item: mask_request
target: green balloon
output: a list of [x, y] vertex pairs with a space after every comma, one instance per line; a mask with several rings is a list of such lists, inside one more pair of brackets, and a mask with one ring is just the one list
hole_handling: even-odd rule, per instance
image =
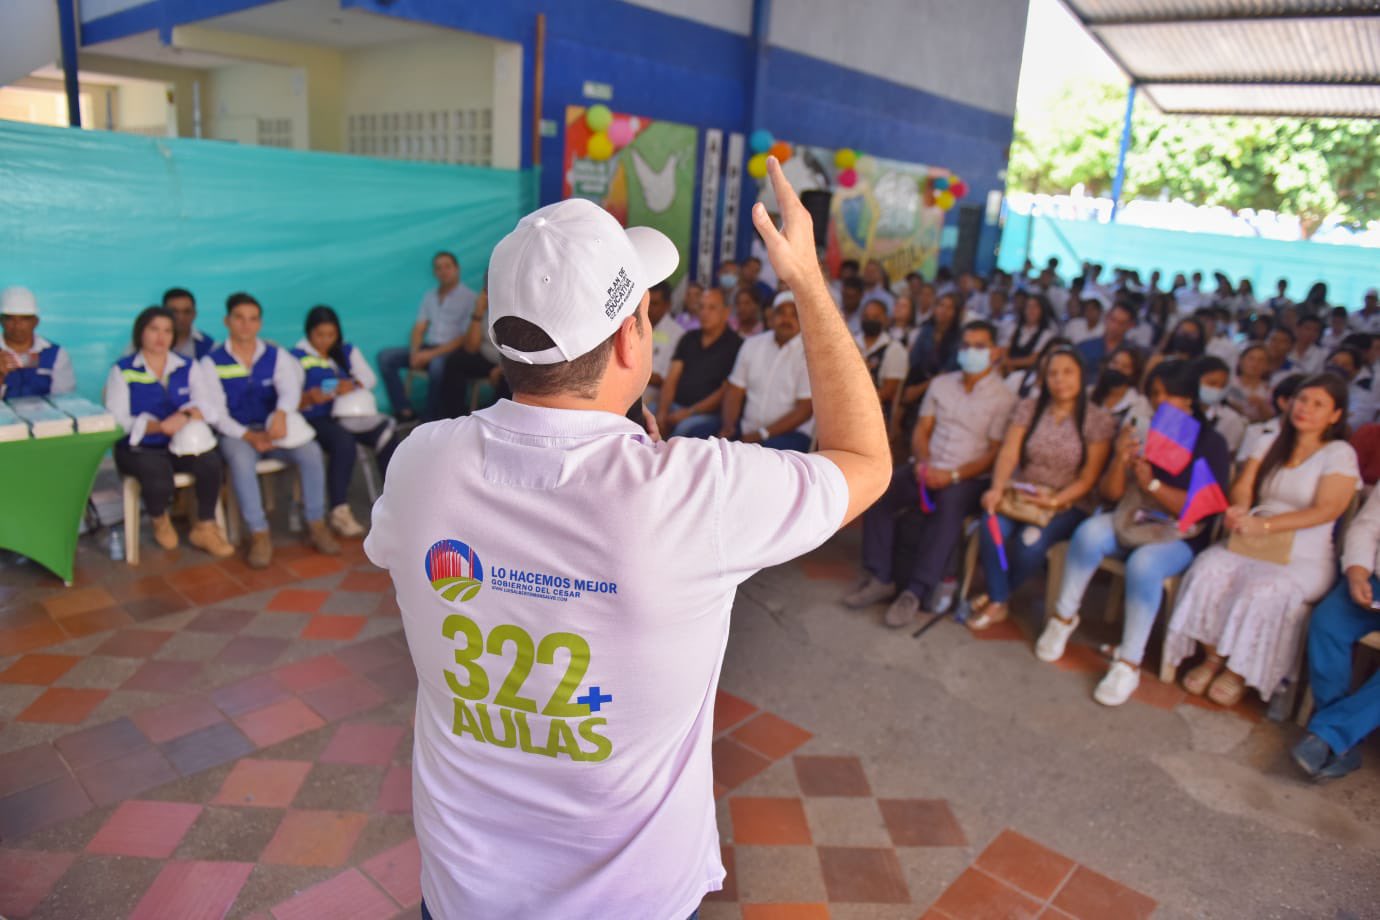
[[606, 131], [612, 121], [613, 115], [609, 108], [602, 104], [596, 104], [588, 109], [586, 115], [587, 126], [596, 133]]

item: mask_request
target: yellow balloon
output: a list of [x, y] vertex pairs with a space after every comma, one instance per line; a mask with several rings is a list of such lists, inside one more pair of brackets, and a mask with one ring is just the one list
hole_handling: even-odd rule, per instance
[[753, 156], [749, 161], [747, 165], [747, 170], [750, 176], [755, 179], [763, 179], [767, 174], [767, 153], [760, 153]]
[[587, 158], [596, 161], [606, 161], [612, 156], [614, 149], [612, 142], [606, 133], [600, 132], [590, 136], [587, 145]]
[[855, 167], [857, 159], [857, 152], [848, 148], [837, 150], [834, 160], [836, 167], [841, 170], [850, 169]]
[[945, 190], [936, 194], [935, 199], [936, 205], [942, 210], [946, 211], [952, 208], [956, 201], [955, 197], [952, 192]]

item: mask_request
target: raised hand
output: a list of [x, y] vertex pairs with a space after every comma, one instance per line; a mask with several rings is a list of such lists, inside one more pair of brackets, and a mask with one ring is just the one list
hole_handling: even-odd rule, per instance
[[769, 157], [767, 163], [768, 173], [782, 217], [782, 227], [778, 230], [763, 204], [759, 202], [753, 207], [752, 214], [754, 225], [765, 242], [769, 259], [779, 278], [793, 290], [802, 285], [822, 282], [811, 216], [784, 175], [779, 162], [773, 157]]

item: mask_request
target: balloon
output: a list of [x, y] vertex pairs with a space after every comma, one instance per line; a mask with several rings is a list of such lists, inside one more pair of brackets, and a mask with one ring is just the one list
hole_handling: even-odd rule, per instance
[[747, 167], [747, 171], [752, 178], [760, 180], [764, 178], [767, 174], [767, 153], [756, 153], [749, 161]]
[[834, 160], [835, 166], [841, 170], [846, 170], [851, 169], [856, 165], [857, 157], [856, 151], [848, 148], [843, 148], [835, 152]]
[[844, 188], [851, 188], [857, 183], [857, 174], [854, 169], [849, 168], [843, 170], [838, 174], [837, 179], [839, 185]]
[[949, 191], [951, 191], [955, 198], [962, 198], [966, 196], [969, 190], [966, 182], [960, 180], [951, 184]]
[[749, 144], [750, 148], [754, 154], [765, 154], [770, 150], [775, 140], [772, 134], [768, 131], [764, 129], [759, 129], [752, 132], [749, 138]]
[[950, 177], [943, 175], [933, 178], [932, 185], [936, 192], [947, 190], [950, 184]]
[[769, 153], [778, 160], [778, 162], [783, 164], [789, 160], [792, 154], [792, 149], [790, 145], [783, 141], [777, 141], [771, 147]]
[[589, 159], [596, 161], [606, 161], [613, 155], [614, 151], [613, 143], [607, 134], [600, 132], [591, 136], [587, 142], [586, 154]]
[[621, 116], [614, 119], [608, 128], [607, 132], [609, 139], [615, 148], [621, 148], [632, 142], [635, 135], [635, 130], [631, 119]]
[[596, 133], [605, 132], [611, 124], [613, 117], [609, 108], [602, 104], [596, 104], [588, 109], [585, 117], [586, 123], [590, 130]]
[[935, 203], [942, 211], [947, 211], [953, 207], [956, 201], [955, 197], [951, 191], [945, 190], [938, 193], [935, 197]]

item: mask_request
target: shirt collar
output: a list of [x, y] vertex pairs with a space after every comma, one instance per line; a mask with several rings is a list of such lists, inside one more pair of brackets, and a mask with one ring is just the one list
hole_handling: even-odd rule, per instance
[[317, 357], [323, 357], [310, 343], [308, 339], [304, 337], [298, 340], [294, 347], [299, 350], [305, 351], [310, 355]]
[[[41, 336], [35, 333], [33, 337], [32, 344], [26, 354], [38, 353], [52, 346], [52, 343]], [[17, 352], [0, 337], [0, 349], [16, 354], [22, 354]]]
[[[165, 376], [177, 370], [184, 365], [188, 363], [184, 357], [175, 351], [170, 349], [168, 353], [168, 359], [164, 369]], [[147, 369], [147, 364], [145, 360], [143, 351], [141, 350], [134, 355], [133, 365], [140, 368]]]
[[516, 434], [540, 437], [573, 438], [590, 438], [613, 435], [639, 437], [644, 441], [650, 441], [647, 432], [625, 417], [602, 411], [560, 409], [527, 405], [507, 399], [501, 399], [492, 406], [473, 414], [483, 422]]

